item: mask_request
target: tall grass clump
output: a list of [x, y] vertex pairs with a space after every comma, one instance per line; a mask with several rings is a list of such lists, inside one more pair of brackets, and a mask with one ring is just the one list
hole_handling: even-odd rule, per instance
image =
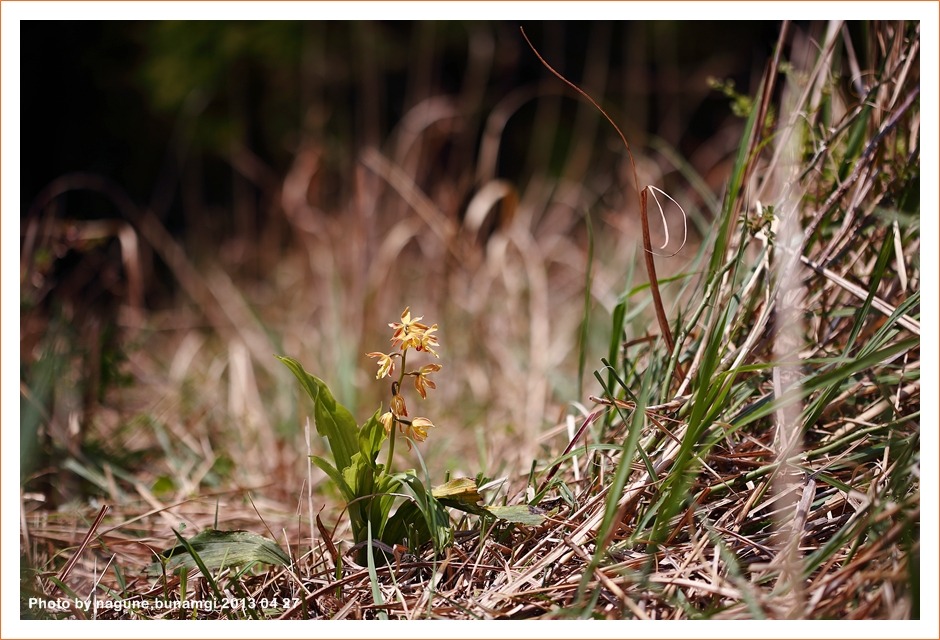
[[[847, 25], [830, 25], [819, 50], [785, 24], [775, 55], [747, 112], [746, 124], [707, 253], [699, 256], [688, 305], [675, 313], [675, 348], [666, 337], [617, 354], [598, 375], [606, 394], [598, 400], [619, 414], [597, 438], [620, 443], [634, 466], [630, 474], [622, 457], [606, 491], [605, 507], [573, 542], [596, 542], [592, 570], [602, 556], [610, 573], [628, 581], [619, 605], [624, 612], [679, 611], [694, 617], [905, 617], [916, 613], [917, 583], [919, 360], [919, 293], [909, 276], [917, 271], [918, 222], [911, 198], [917, 189], [918, 78], [911, 62], [916, 53], [917, 25], [880, 25], [877, 40], [864, 49], [874, 71], [846, 87], [834, 66], [839, 58], [856, 70], [860, 64]], [[592, 592], [585, 592], [586, 575], [577, 594], [587, 616], [608, 588], [599, 576]], [[612, 331], [630, 345], [619, 306]], [[684, 365], [688, 369], [677, 385], [670, 373]]]

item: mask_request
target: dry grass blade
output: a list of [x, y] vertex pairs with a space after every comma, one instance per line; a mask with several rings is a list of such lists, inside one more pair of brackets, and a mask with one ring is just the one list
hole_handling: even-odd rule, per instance
[[95, 534], [102, 521], [110, 509], [109, 505], [103, 505], [75, 553], [69, 560], [60, 572], [58, 576], [59, 583], [64, 583], [78, 560]]
[[[21, 325], [21, 432], [43, 449], [21, 490], [21, 617], [76, 619], [93, 613], [41, 611], [28, 603], [61, 595], [126, 604], [97, 612], [97, 619], [474, 620], [918, 619], [921, 588], [921, 414], [920, 25], [915, 22], [786, 22], [760, 35], [766, 56], [731, 67], [730, 58], [670, 60], [702, 39], [682, 39], [692, 26], [671, 21], [649, 25], [608, 22], [601, 25], [546, 23], [535, 42], [504, 23], [414, 23], [403, 40], [398, 23], [356, 22], [341, 40], [371, 45], [333, 66], [334, 38], [316, 22], [294, 40], [310, 47], [290, 63], [327, 96], [305, 99], [283, 159], [280, 178], [245, 138], [218, 154], [231, 182], [233, 238], [217, 239], [213, 228], [190, 236], [101, 176], [67, 174], [42, 192], [24, 227], [21, 285], [25, 311]], [[117, 307], [155, 307], [115, 329], [135, 339], [100, 359], [111, 383], [82, 392], [85, 367], [81, 291], [55, 325], [49, 318], [64, 254], [81, 260], [55, 218], [79, 220], [72, 197], [86, 190], [103, 195], [131, 224], [74, 226], [77, 246], [100, 242], [120, 275]], [[408, 400], [436, 418], [426, 441], [392, 449], [373, 420], [369, 443], [352, 433], [389, 395], [366, 354], [388, 343], [387, 326], [407, 304], [440, 323], [442, 372], [434, 395]], [[383, 450], [349, 477], [313, 462], [332, 446], [269, 354], [290, 353], [324, 380], [355, 423], [342, 431], [345, 468], [371, 445]], [[461, 477], [488, 508], [439, 507], [427, 529], [439, 546], [414, 541], [417, 497], [386, 486], [352, 498], [338, 493], [392, 464], [419, 469], [430, 487]], [[207, 529], [262, 535], [284, 567], [247, 554], [244, 567], [211, 556], [205, 572], [163, 564], [177, 530], [190, 541]], [[349, 513], [378, 497], [396, 520], [392, 542], [359, 535]], [[210, 219], [196, 195], [173, 192], [154, 201], [183, 200], [188, 219]], [[706, 70], [751, 86], [707, 95]], [[667, 262], [654, 260], [679, 242], [674, 206], [683, 212], [683, 252]], [[554, 62], [569, 28], [586, 38], [566, 41], [585, 55]], [[172, 285], [154, 295], [147, 256]], [[213, 601], [220, 596], [256, 606], [224, 611]], [[649, 197], [670, 226], [649, 225]], [[383, 92], [405, 74], [400, 104]], [[605, 111], [591, 95], [616, 96], [618, 108]], [[99, 273], [83, 262], [81, 284]], [[222, 32], [261, 25], [218, 24]], [[452, 45], [438, 64], [438, 40]], [[452, 68], [454, 50], [469, 61]]]

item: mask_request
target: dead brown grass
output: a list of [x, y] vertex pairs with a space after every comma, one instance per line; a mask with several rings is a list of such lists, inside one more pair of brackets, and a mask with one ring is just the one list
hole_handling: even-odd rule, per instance
[[[676, 357], [683, 357], [674, 397], [646, 409], [639, 443], [647, 459], [631, 460], [625, 484], [613, 484], [633, 402], [625, 398], [576, 398], [577, 329], [584, 318], [583, 289], [589, 264], [582, 213], [623, 188], [611, 174], [601, 178], [575, 153], [557, 181], [535, 176], [523, 187], [498, 179], [486, 159], [500, 143], [501, 127], [531, 91], [494, 107], [483, 133], [475, 189], [463, 191], [436, 172], [433, 149], [445, 142], [461, 146], [460, 109], [445, 97], [417, 102], [386, 145], [362, 150], [349, 200], [337, 212], [320, 209], [308, 196], [322, 181], [319, 143], [307, 140], [274, 195], [287, 248], [271, 258], [264, 280], [243, 278], [224, 260], [198, 265], [149, 213], [130, 204], [114, 184], [71, 178], [110, 195], [133, 221], [137, 239], [163, 260], [187, 297], [186, 312], [126, 316], [125, 335], [141, 347], [128, 353], [132, 388], [110, 390], [109, 403], [82, 425], [84, 436], [69, 430], [68, 409], [49, 416], [49, 429], [76, 441], [70, 465], [40, 470], [22, 492], [23, 616], [43, 615], [25, 605], [26, 598], [97, 594], [137, 601], [209, 599], [207, 581], [195, 569], [184, 587], [179, 576], [148, 573], [156, 553], [174, 543], [170, 529], [243, 528], [275, 538], [292, 558], [292, 566], [213, 575], [234, 601], [276, 602], [254, 612], [265, 618], [510, 619], [588, 617], [616, 619], [771, 618], [903, 619], [916, 616], [919, 509], [919, 346], [853, 373], [825, 402], [795, 450], [780, 444], [780, 416], [729, 428], [781, 392], [768, 368], [742, 370], [724, 408], [704, 433], [714, 440], [688, 467], [677, 467], [712, 326], [693, 318], [694, 286], [670, 293], [664, 308], [677, 316]], [[845, 91], [822, 57], [793, 82], [806, 90], [787, 113], [768, 91], [755, 106], [777, 117], [810, 118], [808, 145], [814, 149], [799, 177], [803, 242], [798, 247], [810, 342], [797, 354], [803, 366], [838, 355], [851, 342], [866, 343], [892, 315], [902, 338], [920, 335], [917, 307], [905, 304], [919, 288], [919, 228], [874, 224], [889, 202], [902, 200], [920, 155], [916, 26], [875, 24], [867, 61], [879, 81], [851, 78], [860, 94]], [[460, 520], [455, 543], [443, 556], [400, 554], [372, 574], [345, 556], [338, 571], [333, 544], [343, 553], [344, 528], [314, 534], [313, 521], [342, 522], [338, 499], [320, 472], [310, 474], [301, 427], [306, 410], [270, 353], [290, 353], [330, 383], [341, 400], [370, 414], [380, 399], [364, 357], [405, 305], [440, 324], [444, 368], [434, 409], [439, 428], [421, 450], [433, 477], [483, 474], [496, 479], [484, 493], [492, 503], [523, 504], [553, 475], [551, 490], [536, 506], [549, 517], [539, 528]], [[726, 252], [752, 258], [746, 281], [720, 281], [720, 300], [746, 309], [724, 332], [720, 371], [773, 362], [774, 324], [781, 316], [768, 252], [774, 230], [756, 217], [754, 203], [779, 204], [778, 149], [762, 128], [744, 170], [748, 194], [732, 205], [747, 213]], [[626, 275], [639, 263], [637, 225], [611, 208], [598, 228], [590, 298], [596, 307], [611, 313]], [[622, 352], [631, 361], [666, 372], [670, 353], [656, 346], [654, 313], [648, 307], [631, 320]], [[683, 508], [663, 524], [664, 539], [650, 539], [665, 478], [695, 470]], [[97, 618], [246, 618], [253, 612], [215, 609], [210, 611], [99, 611]], [[66, 471], [92, 485], [95, 500], [61, 490], [57, 509], [50, 508], [48, 487]], [[660, 271], [660, 278], [705, 266], [692, 245]], [[62, 234], [37, 213], [33, 236], [38, 246], [62, 241]], [[594, 321], [588, 353], [604, 354], [607, 328]], [[848, 128], [865, 133], [858, 153], [840, 157]], [[875, 281], [870, 317], [859, 322], [846, 312], [867, 298]], [[874, 281], [880, 247], [890, 240], [899, 247]], [[578, 117], [574, 139], [589, 139], [597, 117]], [[642, 183], [660, 183], [659, 166], [639, 160]], [[91, 431], [105, 454], [95, 457], [76, 444]], [[81, 369], [82, 357], [61, 352], [66, 369]], [[850, 39], [847, 31], [834, 31], [825, 48]], [[597, 420], [572, 447], [577, 426]], [[828, 126], [821, 114], [822, 99], [834, 113]], [[101, 501], [112, 509], [96, 522]], [[807, 396], [803, 410], [825, 392]], [[77, 610], [60, 617], [92, 617]], [[469, 192], [465, 216], [456, 215]]]

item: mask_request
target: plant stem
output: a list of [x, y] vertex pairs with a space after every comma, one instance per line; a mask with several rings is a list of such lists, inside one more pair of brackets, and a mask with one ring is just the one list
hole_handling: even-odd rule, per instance
[[[655, 312], [664, 342], [671, 357], [675, 348], [675, 344], [664, 309], [654, 262], [647, 211], [648, 188], [639, 189], [642, 238], [646, 269], [649, 279], [650, 289], [653, 299]], [[685, 373], [682, 366], [677, 361], [673, 372], [677, 382], [681, 386]]]
[[[397, 416], [395, 416], [389, 437], [390, 442], [388, 452], [385, 470], [386, 473], [390, 473], [392, 460], [393, 460], [396, 440], [396, 432]], [[401, 389], [401, 385], [404, 379], [406, 365], [407, 349], [401, 353], [400, 373], [398, 381], [393, 385], [393, 389], [399, 393]]]
[[396, 425], [394, 419], [393, 421], [392, 427], [389, 435], [390, 443], [386, 462], [385, 471], [386, 474], [390, 473], [391, 469], [391, 463], [393, 459], [396, 439]]

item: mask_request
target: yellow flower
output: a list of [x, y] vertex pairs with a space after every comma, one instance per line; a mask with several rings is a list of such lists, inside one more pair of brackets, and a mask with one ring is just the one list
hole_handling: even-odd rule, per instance
[[438, 329], [438, 325], [434, 324], [419, 334], [412, 337], [412, 341], [417, 351], [425, 351], [436, 357], [439, 357], [437, 353], [430, 346], [439, 346], [439, 344], [436, 336], [430, 335]]
[[372, 352], [365, 354], [369, 357], [378, 358], [378, 364], [379, 368], [375, 379], [380, 379], [386, 376], [390, 375], [390, 373], [394, 371], [394, 363], [390, 355], [380, 352]]
[[432, 389], [436, 389], [436, 385], [429, 377], [430, 374], [438, 371], [442, 368], [442, 365], [433, 363], [421, 367], [419, 371], [413, 374], [415, 376], [414, 385], [421, 397], [426, 399], [427, 395], [426, 386]]
[[390, 323], [389, 327], [393, 328], [394, 332], [391, 340], [392, 344], [401, 343], [401, 349], [405, 350], [410, 347], [417, 347], [421, 336], [428, 330], [428, 326], [419, 322], [423, 316], [420, 316], [412, 319], [410, 312], [410, 307], [406, 307], [401, 316], [401, 323]]
[[386, 412], [380, 416], [379, 420], [382, 424], [384, 428], [386, 435], [390, 435], [394, 422], [394, 415], [390, 412]]
[[427, 428], [433, 428], [434, 426], [429, 419], [422, 417], [415, 417], [411, 422], [411, 424], [406, 426], [405, 434], [409, 436], [417, 442], [424, 442], [427, 437]]
[[396, 394], [392, 396], [391, 405], [391, 410], [393, 414], [397, 417], [408, 416], [407, 410], [404, 399], [400, 394]]

